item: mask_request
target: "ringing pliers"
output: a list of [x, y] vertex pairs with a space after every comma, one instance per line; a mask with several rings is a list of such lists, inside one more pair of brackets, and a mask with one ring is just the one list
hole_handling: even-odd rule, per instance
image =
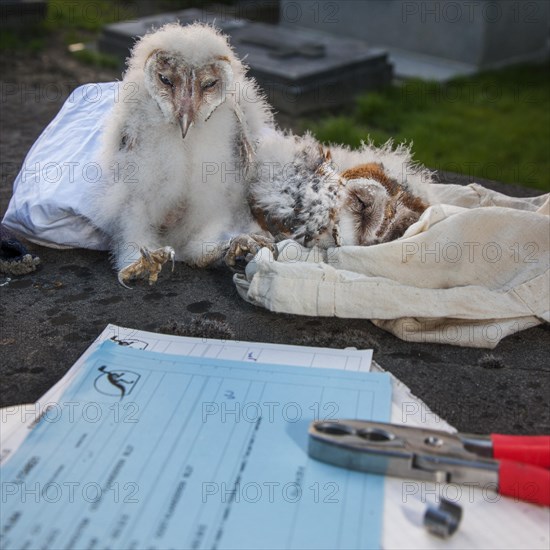
[[490, 488], [505, 496], [550, 507], [550, 436], [521, 436], [494, 434], [486, 435], [457, 434], [402, 425], [358, 420], [313, 421], [309, 428], [309, 456], [334, 465], [356, 470], [405, 478], [439, 482], [477, 485], [483, 488]]

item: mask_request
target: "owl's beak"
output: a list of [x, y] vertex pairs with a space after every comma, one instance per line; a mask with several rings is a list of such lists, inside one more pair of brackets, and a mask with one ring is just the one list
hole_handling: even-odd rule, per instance
[[184, 112], [182, 116], [179, 118], [179, 122], [182, 134], [182, 139], [184, 139], [190, 127], [192, 126], [193, 122], [192, 117], [189, 112]]
[[195, 118], [200, 106], [200, 83], [196, 76], [195, 71], [192, 69], [190, 73], [186, 73], [182, 76], [181, 83], [175, 91], [175, 104], [177, 116], [183, 138], [184, 140], [189, 130], [193, 125]]

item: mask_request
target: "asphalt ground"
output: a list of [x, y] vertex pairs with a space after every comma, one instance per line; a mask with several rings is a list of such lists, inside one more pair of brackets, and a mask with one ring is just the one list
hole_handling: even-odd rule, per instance
[[[178, 263], [173, 274], [166, 269], [156, 286], [136, 285], [132, 291], [118, 285], [107, 253], [79, 249], [63, 251], [31, 245], [30, 249], [41, 258], [42, 264], [36, 272], [15, 278], [0, 288], [0, 406], [33, 402], [61, 377], [108, 323], [152, 331], [172, 331], [195, 336], [218, 336], [240, 340], [335, 347], [373, 348], [376, 362], [400, 379], [435, 412], [461, 431], [478, 433], [499, 432], [525, 434], [550, 433], [550, 342], [548, 325], [532, 328], [507, 337], [492, 351], [435, 344], [406, 343], [363, 320], [304, 317], [272, 313], [246, 303], [237, 294], [227, 270], [198, 270]], [[73, 85], [89, 81], [111, 80], [113, 75], [91, 70], [84, 71], [65, 58], [46, 53], [34, 61], [27, 58], [1, 59], [2, 101], [0, 215], [6, 210], [13, 180], [30, 146], [57, 112]], [[511, 195], [524, 196], [540, 193], [527, 188], [477, 180], [481, 184]], [[441, 181], [466, 184], [472, 180], [467, 176], [440, 174]]]

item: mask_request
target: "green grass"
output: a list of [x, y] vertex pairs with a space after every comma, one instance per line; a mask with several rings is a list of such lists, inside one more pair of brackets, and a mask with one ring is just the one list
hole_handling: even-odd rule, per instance
[[93, 50], [79, 50], [81, 51], [72, 52], [72, 55], [81, 62], [85, 64], [97, 67], [104, 68], [117, 69], [120, 64], [116, 57]]
[[[41, 52], [52, 35], [60, 34], [67, 45], [76, 42], [85, 42], [94, 39], [105, 24], [125, 19], [129, 19], [135, 16], [131, 2], [122, 1], [92, 0], [49, 0], [44, 20], [30, 27], [19, 30], [13, 30], [5, 29], [0, 35], [0, 51], [20, 51], [34, 53]], [[90, 63], [91, 59], [85, 58], [85, 62]]]
[[[49, 0], [46, 24], [50, 30], [72, 30], [76, 29], [89, 32], [98, 33], [104, 25], [115, 22], [139, 17], [138, 8], [131, 0]], [[155, 4], [157, 12], [177, 11], [193, 7], [203, 8], [207, 3], [202, 0], [157, 0]], [[218, 4], [231, 4], [236, 0], [217, 0]]]
[[38, 25], [33, 25], [32, 27], [17, 31], [7, 29], [3, 29], [0, 33], [0, 51], [4, 52], [17, 51], [24, 51], [33, 54], [41, 51], [44, 47], [46, 38], [46, 34], [42, 26]]
[[[4, 30], [0, 35], [0, 51], [22, 51], [32, 53], [40, 52], [52, 36], [57, 35], [61, 36], [64, 43], [68, 45], [79, 42], [89, 42], [95, 40], [104, 26], [118, 21], [134, 19], [140, 15], [137, 4], [130, 0], [48, 0], [47, 11], [44, 20], [30, 28], [19, 31]], [[154, 6], [158, 12], [183, 10], [192, 7], [204, 7], [204, 0], [157, 0]], [[105, 67], [117, 67], [111, 61], [93, 53], [79, 53], [75, 56], [85, 63]], [[218, 0], [218, 3], [231, 4], [236, 0]]]
[[465, 78], [459, 78], [444, 84], [415, 80], [410, 80], [398, 86], [392, 86], [380, 92], [360, 95], [355, 102], [350, 115], [332, 116], [318, 122], [308, 121], [304, 126], [325, 142], [340, 142], [355, 146], [369, 137], [378, 145], [393, 137], [396, 142], [412, 142], [416, 160], [433, 169], [444, 170], [511, 183], [515, 183], [550, 191], [550, 64], [540, 65], [520, 65]]
[[112, 1], [104, 0], [83, 0], [79, 1], [69, 0], [49, 0], [45, 25], [48, 30], [56, 31], [63, 30], [72, 30], [77, 29], [96, 33], [99, 32], [104, 25], [118, 21], [135, 17], [135, 13], [131, 2]]

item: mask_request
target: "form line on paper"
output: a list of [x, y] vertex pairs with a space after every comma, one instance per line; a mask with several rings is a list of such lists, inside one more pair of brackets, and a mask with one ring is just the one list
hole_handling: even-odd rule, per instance
[[232, 504], [233, 505], [242, 475], [245, 469], [256, 438], [257, 433], [261, 423], [262, 417], [259, 417], [256, 422], [252, 433], [249, 440], [247, 448], [241, 462], [238, 475], [233, 486], [234, 488], [230, 495], [230, 497], [223, 514], [221, 523], [217, 530], [212, 548], [216, 550], [223, 534], [224, 525], [230, 514]]

